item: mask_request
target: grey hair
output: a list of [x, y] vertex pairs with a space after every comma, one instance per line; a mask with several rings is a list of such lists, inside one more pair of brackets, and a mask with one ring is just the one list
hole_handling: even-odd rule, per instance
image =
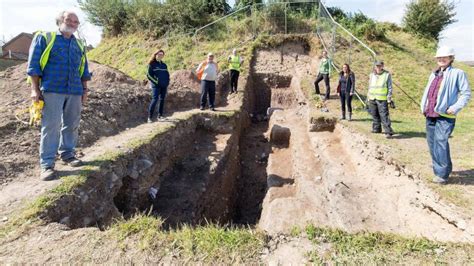
[[62, 22], [63, 22], [66, 15], [67, 14], [73, 14], [77, 17], [78, 17], [76, 13], [71, 11], [69, 11], [63, 10], [65, 11], [61, 11], [56, 18], [56, 25], [59, 26], [60, 26]]

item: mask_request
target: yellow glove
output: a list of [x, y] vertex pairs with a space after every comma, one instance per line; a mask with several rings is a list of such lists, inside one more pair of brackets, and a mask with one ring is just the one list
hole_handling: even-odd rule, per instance
[[44, 101], [42, 100], [36, 101], [38, 102], [33, 101], [29, 109], [30, 116], [30, 120], [29, 122], [30, 126], [37, 125], [35, 126], [39, 126], [41, 122], [42, 112], [42, 110], [44, 106]]

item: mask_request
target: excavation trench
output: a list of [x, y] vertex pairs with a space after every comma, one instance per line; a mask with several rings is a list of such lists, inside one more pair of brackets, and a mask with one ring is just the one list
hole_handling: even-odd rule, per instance
[[272, 75], [249, 75], [247, 83], [249, 111], [229, 114], [195, 112], [187, 119], [174, 122], [174, 127], [144, 143], [132, 151], [127, 152], [96, 173], [92, 173], [84, 184], [71, 195], [66, 195], [57, 200], [52, 208], [42, 215], [48, 220], [61, 222], [73, 228], [92, 226], [105, 227], [118, 217], [129, 218], [139, 212], [146, 212], [162, 217], [169, 228], [182, 224], [198, 224], [211, 221], [221, 223], [256, 224], [260, 216], [263, 201], [267, 188], [267, 163], [272, 147], [266, 136], [268, 130], [269, 110], [282, 109], [295, 99], [287, 91], [292, 77]]
[[[428, 188], [413, 178], [413, 174], [396, 163], [383, 148], [326, 115], [311, 107], [301, 87], [302, 78], [311, 64], [306, 48], [290, 43], [288, 49], [257, 51], [252, 63], [249, 76], [245, 80], [242, 106], [235, 112], [189, 112], [189, 118], [169, 122], [170, 128], [122, 155], [89, 176], [85, 184], [71, 194], [62, 197], [42, 216], [48, 220], [61, 222], [73, 228], [88, 226], [105, 227], [118, 217], [128, 218], [139, 212], [147, 212], [164, 218], [166, 226], [173, 227], [183, 224], [194, 225], [209, 222], [256, 225], [270, 234], [290, 233], [292, 228], [309, 224], [341, 228], [350, 232], [363, 230], [391, 232], [409, 236], [420, 236], [443, 241], [473, 241], [472, 219], [463, 216], [455, 207], [445, 204]], [[293, 50], [300, 51], [299, 57], [292, 54]]]

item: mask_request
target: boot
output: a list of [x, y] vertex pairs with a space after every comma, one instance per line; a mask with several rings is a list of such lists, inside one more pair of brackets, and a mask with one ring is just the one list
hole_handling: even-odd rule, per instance
[[352, 114], [350, 111], [348, 114], [348, 121], [351, 121], [352, 119]]
[[346, 111], [342, 111], [341, 120], [345, 120], [346, 119], [345, 112]]

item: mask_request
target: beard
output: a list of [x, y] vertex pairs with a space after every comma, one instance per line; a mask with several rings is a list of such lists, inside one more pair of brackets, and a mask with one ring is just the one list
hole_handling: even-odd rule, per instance
[[60, 26], [60, 31], [63, 32], [67, 33], [72, 34], [78, 29], [71, 27], [70, 27], [63, 23]]

